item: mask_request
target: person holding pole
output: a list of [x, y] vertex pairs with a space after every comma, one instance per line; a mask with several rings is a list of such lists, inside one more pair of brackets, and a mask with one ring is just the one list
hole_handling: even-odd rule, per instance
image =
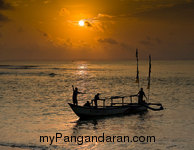
[[73, 102], [74, 105], [78, 105], [77, 96], [79, 94], [85, 94], [87, 93], [79, 92], [77, 87], [74, 88], [73, 84], [72, 86], [73, 90], [73, 94], [72, 98]]
[[95, 108], [99, 107], [98, 106], [97, 103], [98, 100], [100, 100], [99, 95], [101, 94], [97, 93], [94, 98]]

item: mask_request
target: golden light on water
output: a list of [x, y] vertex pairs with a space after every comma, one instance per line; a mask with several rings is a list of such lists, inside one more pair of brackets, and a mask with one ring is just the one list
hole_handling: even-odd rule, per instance
[[79, 69], [85, 69], [87, 67], [85, 66], [79, 66]]
[[87, 73], [87, 64], [79, 64], [77, 68], [78, 70], [77, 74], [82, 75]]
[[81, 20], [78, 22], [79, 26], [84, 26], [85, 22], [82, 20]]

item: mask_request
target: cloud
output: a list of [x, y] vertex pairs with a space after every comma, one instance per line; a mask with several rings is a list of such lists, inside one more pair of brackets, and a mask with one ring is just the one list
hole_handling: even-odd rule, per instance
[[[81, 19], [84, 21], [85, 25], [84, 27], [88, 27], [86, 28], [96, 31], [104, 32], [104, 31], [106, 27], [106, 25], [100, 21], [98, 20], [94, 20], [93, 18], [90, 18], [86, 19]], [[67, 20], [67, 21], [70, 25], [71, 26], [79, 26], [79, 21], [81, 20], [74, 21], [76, 20], [72, 21], [74, 20]]]
[[139, 41], [139, 43], [145, 46], [151, 46], [161, 44], [162, 42], [158, 37], [154, 37], [146, 36], [147, 37], [143, 40]]
[[5, 22], [11, 20], [9, 18], [1, 14], [0, 15], [0, 22]]
[[83, 19], [85, 23], [85, 24], [87, 27], [91, 27], [93, 30], [97, 31], [104, 32], [106, 27], [107, 23], [106, 24], [103, 20], [102, 22], [102, 17], [99, 18], [98, 16], [96, 17], [85, 19]]
[[[3, 10], [7, 10], [12, 9], [12, 7], [8, 2], [7, 4], [4, 0], [0, 0], [0, 11]], [[8, 17], [0, 13], [0, 22], [5, 22], [10, 20]]]
[[43, 34], [44, 37], [48, 37], [48, 34], [47, 33], [43, 33]]
[[147, 40], [142, 40], [141, 39], [140, 44], [147, 46], [150, 46], [154, 44], [150, 41], [148, 40]]
[[[85, 24], [84, 28], [85, 27], [88, 28], [88, 29], [100, 32], [104, 32], [107, 28], [107, 27], [108, 24], [112, 24], [114, 22], [113, 19], [116, 16], [110, 16], [112, 15], [99, 13], [97, 15], [90, 18], [86, 18], [82, 19], [84, 18], [80, 19], [83, 20]], [[72, 20], [68, 18], [67, 22], [71, 25], [69, 26], [79, 26], [79, 21], [81, 20]], [[67, 11], [67, 10], [63, 8], [61, 11], [64, 12], [66, 12], [67, 15], [69, 13], [65, 11]]]
[[100, 13], [98, 15], [92, 18], [84, 19], [85, 23], [87, 26], [88, 27], [93, 27], [95, 30], [99, 31], [104, 32], [104, 31], [106, 27], [107, 22], [112, 21], [114, 20], [112, 19], [116, 16], [112, 16], [108, 14], [104, 14]]
[[97, 41], [101, 43], [113, 44], [117, 44], [119, 43], [115, 40], [111, 38], [99, 38]]
[[159, 44], [163, 43], [162, 42], [159, 38], [155, 38], [155, 41]]
[[110, 19], [114, 18], [116, 16], [111, 16], [113, 15], [99, 13], [96, 17], [93, 18], [93, 20], [104, 20], [108, 21]]
[[123, 41], [118, 41], [112, 38], [100, 38], [96, 40], [98, 41], [97, 42], [101, 43], [105, 45], [105, 44], [109, 44], [108, 48], [109, 47], [110, 49], [110, 47], [116, 50], [119, 50], [125, 52], [129, 52], [134, 48], [130, 45], [128, 44], [130, 43], [121, 42]]
[[189, 20], [193, 19], [194, 15], [194, 1], [182, 1], [182, 3], [177, 3], [166, 5], [159, 7], [154, 8], [146, 10], [133, 14], [134, 17], [137, 17], [143, 19], [152, 19], [159, 20], [163, 19], [168, 20], [181, 20], [179, 21], [185, 20]]
[[70, 15], [70, 11], [66, 8], [63, 8], [59, 11], [59, 15], [62, 16], [69, 16]]
[[92, 23], [90, 23], [90, 22], [86, 20], [85, 22], [84, 20], [85, 25], [89, 26], [87, 27], [92, 27]]
[[46, 0], [42, 3], [47, 4], [50, 2], [47, 0]]
[[121, 48], [126, 49], [124, 50], [128, 50], [132, 49], [132, 47], [126, 43], [121, 42], [120, 44]]
[[13, 8], [12, 7], [8, 2], [7, 4], [4, 0], [0, 0], [0, 10], [5, 10]]
[[109, 0], [103, 1], [99, 0], [100, 5], [101, 4], [103, 12], [99, 12], [96, 16], [92, 18], [93, 20], [106, 21], [117, 21], [121, 19], [137, 18], [142, 19], [158, 19], [156, 20], [165, 19], [174, 19], [179, 20], [179, 18], [188, 19], [192, 19], [194, 16], [194, 0]]

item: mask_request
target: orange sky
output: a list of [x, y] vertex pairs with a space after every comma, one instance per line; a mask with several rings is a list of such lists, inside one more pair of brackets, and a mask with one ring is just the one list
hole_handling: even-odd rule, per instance
[[[88, 60], [117, 60], [134, 59], [135, 49], [138, 47], [141, 59], [147, 58], [148, 54], [152, 54], [152, 58], [159, 59], [194, 59], [194, 0], [64, 0], [6, 0], [0, 0], [0, 60]], [[86, 23], [81, 27], [78, 23], [81, 19]]]

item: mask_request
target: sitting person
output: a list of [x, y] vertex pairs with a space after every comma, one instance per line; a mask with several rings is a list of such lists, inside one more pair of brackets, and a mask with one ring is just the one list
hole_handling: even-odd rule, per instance
[[86, 107], [90, 107], [90, 104], [88, 100], [84, 105]]

